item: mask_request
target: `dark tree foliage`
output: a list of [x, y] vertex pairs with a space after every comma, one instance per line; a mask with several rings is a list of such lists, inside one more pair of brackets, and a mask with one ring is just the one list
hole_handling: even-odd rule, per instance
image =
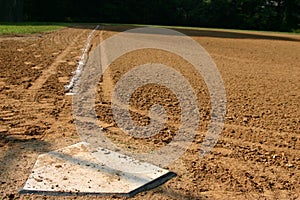
[[178, 25], [227, 28], [251, 29], [264, 30], [290, 31], [294, 29], [300, 29], [300, 0], [84, 0], [20, 0], [0, 0], [0, 21], [20, 21], [23, 19], [26, 21], [45, 21], [76, 22], [100, 22], [123, 23], [155, 24], [166, 25]]
[[23, 21], [23, 9], [24, 3], [23, 5], [23, 0], [0, 0], [0, 21], [14, 22], [18, 22]]

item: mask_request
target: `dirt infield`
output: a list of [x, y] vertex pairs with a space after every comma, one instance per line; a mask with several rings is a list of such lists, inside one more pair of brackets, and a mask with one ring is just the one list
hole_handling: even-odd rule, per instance
[[[198, 153], [210, 120], [210, 102], [207, 88], [203, 79], [195, 74], [192, 67], [186, 62], [167, 52], [155, 50], [136, 51], [123, 56], [112, 64], [99, 84], [96, 102], [96, 110], [99, 122], [105, 128], [108, 136], [118, 145], [129, 150], [142, 151], [166, 145], [171, 141], [180, 123], [180, 109], [175, 95], [166, 88], [156, 85], [146, 85], [135, 92], [131, 99], [132, 116], [134, 121], [142, 125], [148, 123], [148, 109], [154, 103], [161, 103], [166, 109], [169, 118], [165, 128], [157, 136], [144, 140], [126, 136], [115, 124], [111, 112], [109, 99], [114, 85], [122, 75], [135, 66], [149, 62], [154, 60], [173, 67], [187, 78], [195, 90], [199, 101], [201, 121], [198, 133], [193, 143], [183, 156], [167, 167], [179, 175], [157, 189], [139, 194], [134, 199], [300, 199], [300, 39], [300, 35], [212, 30], [178, 30], [190, 36], [204, 47], [215, 61], [222, 76], [227, 94], [227, 114], [224, 129], [213, 151], [204, 158], [199, 158]], [[1, 199], [102, 199], [94, 197], [52, 197], [19, 195], [18, 191], [24, 184], [39, 154], [67, 146], [79, 141], [72, 115], [72, 97], [65, 95], [64, 87], [69, 81], [76, 66], [87, 38], [93, 27], [67, 28], [53, 33], [16, 36], [0, 36], [0, 185]], [[95, 33], [92, 43], [91, 50], [103, 40], [130, 27], [107, 27]]]

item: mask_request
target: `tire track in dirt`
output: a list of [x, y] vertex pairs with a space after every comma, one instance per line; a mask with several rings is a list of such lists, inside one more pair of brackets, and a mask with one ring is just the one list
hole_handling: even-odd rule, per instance
[[[58, 116], [58, 111], [62, 107], [59, 99], [51, 97], [41, 98], [38, 95], [51, 76], [56, 76], [58, 67], [69, 67], [65, 60], [69, 59], [76, 61], [78, 53], [75, 52], [80, 50], [86, 38], [85, 35], [89, 32], [89, 28], [84, 30], [69, 28], [61, 31], [45, 34], [42, 39], [37, 38], [32, 40], [33, 44], [30, 45], [25, 42], [26, 46], [19, 50], [22, 51], [26, 48], [37, 48], [38, 45], [42, 50], [53, 52], [53, 50], [57, 51], [57, 46], [53, 42], [54, 38], [59, 45], [67, 47], [57, 56], [49, 67], [45, 69], [41, 68], [34, 69], [31, 71], [42, 71], [41, 76], [34, 80], [29, 88], [21, 91], [19, 86], [5, 86], [6, 88], [7, 94], [12, 94], [12, 97], [3, 96], [1, 103], [2, 107], [0, 110], [0, 130], [3, 135], [9, 135], [20, 138], [36, 138], [43, 137], [44, 133], [50, 129], [50, 124], [53, 124], [53, 118], [48, 116], [55, 112]], [[44, 60], [50, 59], [51, 59], [51, 53], [49, 58], [49, 54], [45, 54]], [[36, 57], [39, 61], [41, 56]], [[72, 38], [70, 39], [62, 39], [64, 38]], [[14, 98], [18, 99], [16, 102]]]
[[[70, 29], [70, 32], [77, 32], [76, 36], [71, 40], [66, 40], [56, 39], [63, 42], [60, 44], [67, 47], [63, 52], [59, 54], [51, 65], [43, 71], [40, 77], [36, 79], [26, 91], [24, 98], [28, 99], [23, 102], [19, 113], [14, 112], [15, 117], [9, 121], [10, 125], [15, 124], [9, 131], [11, 135], [18, 135], [21, 137], [25, 135], [34, 135], [38, 136], [50, 128], [49, 124], [53, 124], [53, 120], [47, 116], [57, 109], [56, 103], [56, 98], [44, 98], [40, 99], [38, 95], [44, 86], [48, 81], [50, 77], [56, 75], [57, 71], [57, 67], [64, 63], [64, 61], [69, 55], [71, 51], [75, 49], [78, 45], [83, 46], [79, 44], [85, 39], [85, 35], [90, 31], [88, 30], [82, 30], [78, 35], [78, 30], [74, 30]], [[64, 38], [64, 34], [54, 34], [56, 38]], [[44, 119], [42, 123], [41, 123], [40, 119]], [[72, 41], [69, 45], [68, 41]], [[46, 42], [50, 40], [45, 39]], [[19, 120], [23, 118], [23, 120]], [[51, 43], [51, 36], [50, 41]], [[28, 114], [33, 113], [35, 114]], [[67, 34], [70, 35], [70, 33]]]
[[41, 88], [45, 83], [50, 76], [56, 74], [57, 72], [57, 67], [60, 63], [71, 51], [77, 43], [79, 38], [83, 36], [88, 31], [83, 31], [83, 32], [76, 36], [74, 39], [66, 49], [60, 54], [58, 56], [55, 60], [48, 68], [44, 70], [42, 74], [36, 81], [32, 83], [32, 85], [28, 90], [33, 99], [31, 100], [34, 101], [36, 100], [36, 94]]
[[[76, 27], [72, 27], [68, 28], [64, 28], [60, 30], [59, 29], [59, 34], [53, 34], [52, 32], [48, 33], [47, 34], [45, 38], [41, 40], [39, 44], [34, 44], [32, 45], [37, 45], [42, 48], [49, 48], [49, 45], [59, 47], [55, 50], [64, 50], [64, 48], [60, 45], [67, 45], [71, 44], [78, 35], [78, 31]], [[83, 30], [85, 30], [84, 28]], [[88, 30], [87, 28], [86, 30]]]

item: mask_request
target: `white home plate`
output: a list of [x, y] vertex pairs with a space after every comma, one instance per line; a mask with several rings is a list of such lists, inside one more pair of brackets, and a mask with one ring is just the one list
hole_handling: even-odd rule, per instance
[[[63, 195], [98, 195], [105, 196], [109, 195], [128, 196], [133, 196], [140, 192], [154, 188], [164, 183], [176, 175], [176, 174], [167, 170], [158, 167], [151, 164], [138, 161], [113, 151], [99, 148], [96, 152], [92, 152], [97, 154], [97, 159], [93, 157], [86, 147], [90, 144], [83, 142], [55, 151], [40, 155], [24, 187], [19, 193], [24, 194]], [[119, 163], [125, 167], [127, 172], [118, 171], [100, 162], [102, 157], [105, 163], [109, 160], [112, 162]], [[144, 167], [144, 173], [134, 173], [137, 171], [141, 172]], [[129, 168], [132, 173], [128, 173]]]

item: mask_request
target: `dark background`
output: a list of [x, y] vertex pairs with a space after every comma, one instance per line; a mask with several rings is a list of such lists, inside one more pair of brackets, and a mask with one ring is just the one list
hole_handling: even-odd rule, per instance
[[228, 28], [279, 31], [293, 31], [300, 30], [300, 0], [84, 0], [86, 1], [78, 0], [0, 0], [0, 21], [5, 22], [37, 21], [46, 22], [85, 22], [126, 23], [145, 24], [168, 25], [194, 26], [203, 27]]

